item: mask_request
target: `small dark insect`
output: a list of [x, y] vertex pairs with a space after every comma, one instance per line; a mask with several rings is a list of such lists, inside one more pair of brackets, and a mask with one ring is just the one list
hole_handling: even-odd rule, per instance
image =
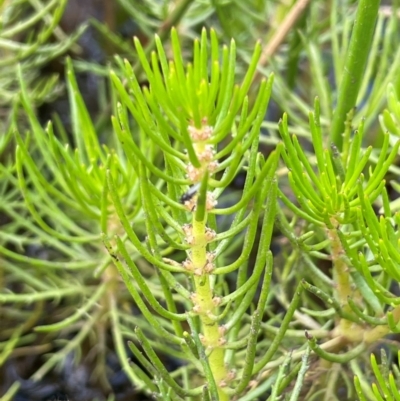
[[200, 186], [200, 183], [197, 183], [189, 188], [188, 191], [183, 194], [180, 198], [180, 203], [184, 204], [192, 199], [197, 193]]

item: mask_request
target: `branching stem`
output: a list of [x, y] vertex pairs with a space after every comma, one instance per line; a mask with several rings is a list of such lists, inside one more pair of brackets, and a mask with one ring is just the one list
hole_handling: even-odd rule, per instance
[[[345, 312], [351, 313], [351, 309], [347, 302], [352, 293], [351, 288], [350, 276], [347, 264], [343, 257], [344, 251], [341, 244], [340, 239], [337, 233], [337, 229], [334, 225], [334, 228], [328, 229], [328, 236], [331, 242], [331, 247], [333, 267], [333, 277], [337, 287], [336, 290], [336, 297], [338, 302]], [[340, 322], [340, 330], [344, 336], [350, 330], [351, 322], [342, 318]]]

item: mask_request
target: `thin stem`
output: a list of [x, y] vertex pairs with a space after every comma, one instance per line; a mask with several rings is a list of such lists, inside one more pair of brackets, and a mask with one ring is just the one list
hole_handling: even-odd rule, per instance
[[297, 308], [300, 298], [303, 289], [301, 283], [297, 287], [289, 307], [287, 310], [286, 314], [282, 321], [280, 329], [278, 333], [275, 337], [267, 352], [265, 354], [254, 366], [253, 371], [253, 375], [259, 372], [263, 369], [267, 369], [266, 365], [270, 361], [272, 357], [275, 353], [279, 346], [288, 328], [294, 314]]
[[215, 382], [215, 379], [205, 352], [204, 347], [202, 344], [199, 336], [195, 329], [193, 321], [191, 318], [188, 318], [188, 322], [191, 329], [192, 333], [193, 340], [198, 352], [200, 361], [203, 367], [204, 372], [207, 382], [207, 386], [210, 394], [213, 400], [218, 400], [218, 389]]
[[247, 347], [245, 361], [241, 379], [235, 390], [235, 394], [240, 394], [247, 386], [251, 378], [256, 354], [257, 344], [257, 340], [267, 300], [272, 272], [272, 253], [269, 251], [267, 255], [267, 265], [264, 277], [260, 298], [256, 311], [253, 313], [252, 318], [250, 332]]
[[193, 389], [184, 389], [173, 379], [171, 375], [165, 367], [155, 352], [150, 342], [143, 333], [139, 327], [136, 327], [135, 332], [139, 341], [142, 346], [144, 351], [151, 362], [158, 372], [158, 373], [162, 378], [178, 395], [183, 396], [194, 396], [198, 395], [202, 391], [200, 387]]
[[310, 347], [318, 356], [322, 358], [333, 363], [344, 363], [348, 362], [356, 357], [364, 351], [365, 351], [367, 347], [366, 343], [362, 342], [354, 348], [347, 352], [342, 354], [332, 353], [328, 352], [324, 350], [317, 344], [316, 339], [311, 336], [309, 336], [306, 331], [306, 335]]
[[293, 6], [287, 14], [284, 20], [281, 22], [279, 27], [264, 49], [259, 63], [264, 66], [267, 64], [271, 56], [276, 52], [279, 47], [283, 42], [287, 36], [289, 32], [291, 32], [296, 23], [303, 13], [308, 5], [309, 0], [298, 0]]
[[93, 327], [103, 314], [103, 312], [100, 308], [96, 313], [92, 315], [75, 337], [70, 340], [65, 347], [60, 350], [52, 355], [30, 378], [30, 379], [34, 381], [38, 381], [42, 379], [46, 374], [50, 370], [58, 363], [65, 359], [68, 354], [76, 349], [84, 340], [89, 334]]
[[[331, 247], [333, 266], [333, 277], [336, 284], [336, 298], [344, 312], [351, 313], [351, 309], [348, 303], [348, 299], [352, 294], [349, 269], [344, 258], [342, 257], [344, 251], [337, 233], [337, 228], [328, 229], [328, 236], [331, 241]], [[340, 323], [341, 330], [343, 335], [351, 334], [351, 330], [354, 330], [349, 320], [342, 319]]]

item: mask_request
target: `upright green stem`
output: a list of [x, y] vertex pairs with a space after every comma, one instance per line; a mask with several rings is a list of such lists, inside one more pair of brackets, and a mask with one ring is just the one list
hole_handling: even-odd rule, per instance
[[337, 105], [333, 117], [331, 136], [332, 141], [341, 151], [343, 140], [342, 135], [347, 114], [351, 109], [355, 107], [363, 73], [365, 68], [373, 36], [379, 8], [380, 0], [360, 0], [358, 3], [358, 8], [349, 48], [347, 52], [345, 65], [338, 91], [338, 96]]
[[[336, 287], [336, 298], [343, 310], [350, 313], [351, 310], [348, 304], [348, 299], [352, 293], [351, 288], [350, 276], [348, 267], [343, 257], [344, 251], [335, 227], [328, 230], [328, 236], [331, 242], [331, 247], [333, 267], [333, 276]], [[339, 327], [342, 335], [348, 336], [352, 337], [350, 331], [352, 324], [351, 322], [345, 319], [341, 319]]]
[[337, 284], [337, 299], [342, 307], [347, 304], [347, 299], [351, 294], [350, 277], [347, 264], [341, 256], [343, 255], [343, 250], [338, 236], [335, 228], [328, 230], [328, 236], [331, 242], [332, 259], [333, 263], [334, 270], [333, 274], [335, 283]]
[[[224, 361], [224, 350], [222, 347], [223, 334], [219, 328], [218, 323], [209, 317], [216, 314], [216, 306], [213, 300], [213, 293], [208, 273], [204, 274], [194, 276], [195, 290], [195, 302], [200, 318], [202, 325], [202, 341], [208, 354], [209, 352], [208, 361], [217, 386], [220, 401], [225, 401], [229, 400], [229, 396], [224, 392], [221, 386], [222, 382], [226, 379], [227, 373]], [[191, 250], [191, 258], [194, 270], [198, 269], [202, 270], [207, 263], [207, 253], [206, 220], [206, 215], [204, 221], [198, 221], [193, 216], [193, 233], [194, 243]]]

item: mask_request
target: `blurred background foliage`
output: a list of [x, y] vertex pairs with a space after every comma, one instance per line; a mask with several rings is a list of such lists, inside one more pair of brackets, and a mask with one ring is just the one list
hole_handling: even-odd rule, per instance
[[[99, 235], [105, 222], [101, 219], [103, 189], [106, 177], [98, 162], [105, 161], [107, 149], [112, 148], [119, 155], [123, 155], [111, 128], [110, 116], [117, 113], [115, 96], [108, 79], [110, 67], [121, 77], [121, 60], [127, 58], [144, 85], [146, 78], [137, 59], [132, 37], [138, 36], [148, 56], [155, 49], [154, 34], [159, 34], [170, 57], [170, 28], [175, 26], [181, 39], [184, 59], [192, 60], [192, 43], [204, 27], [214, 29], [223, 44], [235, 39], [238, 53], [237, 71], [240, 79], [248, 66], [256, 40], [260, 41], [263, 49], [254, 86], [254, 96], [262, 78], [274, 73], [273, 97], [262, 125], [261, 150], [266, 155], [281, 141], [278, 122], [284, 112], [288, 113], [290, 132], [297, 135], [307, 158], [314, 160], [308, 118], [316, 96], [320, 99], [320, 119], [326, 147], [330, 146], [329, 134], [345, 57], [358, 3], [350, 0], [247, 0], [143, 0], [139, 1], [119, 0], [1, 0], [0, 5], [0, 268], [0, 390], [1, 400], [48, 400], [68, 394], [71, 400], [90, 399], [149, 399], [145, 389], [133, 387], [129, 377], [120, 370], [131, 354], [125, 344], [138, 324], [145, 331], [147, 323], [141, 321], [127, 291], [116, 281], [117, 308], [104, 305], [107, 314], [97, 304], [110, 302], [104, 295], [108, 290], [106, 267], [110, 260]], [[397, 1], [381, 4], [370, 54], [355, 109], [348, 124], [356, 128], [365, 118], [363, 146], [374, 145], [370, 160], [377, 163], [384, 132], [388, 129], [392, 146], [399, 136], [397, 116], [400, 93], [400, 34]], [[282, 267], [274, 273], [274, 301], [270, 316], [272, 323], [265, 324], [265, 331], [272, 337], [281, 313], [287, 309], [296, 283], [319, 270], [329, 275], [330, 263], [325, 247], [309, 255], [289, 241], [290, 235], [277, 227], [273, 242], [276, 265]], [[369, 386], [376, 371], [370, 369], [369, 353], [333, 371], [336, 387], [323, 390], [333, 399], [356, 399], [351, 376], [356, 372], [368, 399], [380, 399]], [[303, 308], [295, 318], [321, 337], [328, 335], [323, 323], [332, 311], [322, 311], [313, 319], [309, 315], [322, 307], [316, 298], [303, 295]], [[118, 168], [124, 176], [119, 185], [126, 209], [139, 228], [144, 216], [135, 207], [136, 189], [129, 166], [122, 164]], [[398, 178], [400, 171], [397, 158], [389, 169], [387, 189], [393, 210], [398, 210]], [[389, 359], [397, 360], [398, 335], [382, 341], [388, 351]], [[179, 360], [160, 347], [159, 351], [170, 371], [179, 368]], [[75, 149], [80, 168], [73, 170], [70, 156], [58, 145], [66, 143]], [[300, 238], [308, 228], [295, 218], [289, 223], [293, 236]], [[267, 400], [269, 389], [254, 383], [253, 395]], [[289, 192], [286, 167], [280, 173], [282, 192]], [[244, 182], [239, 175], [230, 189], [233, 198]], [[151, 279], [153, 272], [149, 265], [139, 259], [137, 263]], [[325, 373], [315, 372], [308, 379], [304, 391], [312, 390], [314, 378]], [[318, 388], [310, 399], [327, 399]], [[86, 189], [74, 176], [95, 184]], [[49, 142], [41, 142], [37, 132], [49, 138]], [[24, 183], [24, 168], [32, 172]], [[38, 204], [49, 205], [37, 213]], [[302, 339], [287, 348], [303, 345]], [[20, 149], [16, 156], [15, 148], [17, 140]], [[312, 267], [305, 274], [304, 264]], [[58, 175], [60, 165], [64, 167], [63, 173]], [[373, 205], [378, 210], [383, 204]]]

